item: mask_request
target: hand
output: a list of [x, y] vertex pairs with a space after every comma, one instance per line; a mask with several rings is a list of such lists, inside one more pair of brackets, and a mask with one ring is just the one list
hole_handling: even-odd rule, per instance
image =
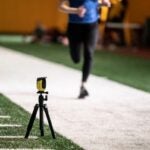
[[84, 17], [84, 16], [86, 12], [86, 8], [84, 6], [80, 6], [79, 8], [78, 6], [78, 12], [77, 13], [79, 17]]
[[102, 5], [110, 7], [111, 5], [111, 4], [110, 0], [102, 0]]

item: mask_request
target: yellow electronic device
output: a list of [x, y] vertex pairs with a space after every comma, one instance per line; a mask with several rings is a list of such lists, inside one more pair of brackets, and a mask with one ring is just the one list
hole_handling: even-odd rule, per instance
[[37, 86], [38, 92], [44, 92], [46, 88], [46, 77], [39, 77], [41, 78], [37, 78]]

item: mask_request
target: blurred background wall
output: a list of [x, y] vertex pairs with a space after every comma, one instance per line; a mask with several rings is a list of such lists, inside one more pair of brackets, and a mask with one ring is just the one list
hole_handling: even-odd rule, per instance
[[134, 23], [144, 23], [147, 18], [150, 17], [150, 1], [148, 0], [129, 0], [129, 11], [128, 9], [129, 13], [130, 21]]
[[[64, 14], [59, 12], [57, 6], [58, 0], [0, 0], [0, 32], [3, 33], [31, 33], [33, 30], [35, 26], [36, 22], [40, 21], [47, 27], [57, 27], [63, 30], [67, 27], [66, 26], [67, 15]], [[144, 1], [138, 0], [130, 0], [129, 3], [128, 13], [129, 15], [129, 21], [132, 23], [144, 23], [147, 17], [150, 17], [150, 1], [148, 0], [142, 0]]]
[[35, 24], [40, 21], [42, 23], [47, 27], [58, 27], [62, 29], [64, 29], [66, 24], [66, 15], [59, 13], [57, 6], [57, 0], [0, 0], [0, 32], [3, 33], [28, 33], [32, 32], [35, 27]]

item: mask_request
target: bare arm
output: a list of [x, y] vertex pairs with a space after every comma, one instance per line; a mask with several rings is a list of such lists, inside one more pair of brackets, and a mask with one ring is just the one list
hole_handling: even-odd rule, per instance
[[68, 14], [76, 14], [81, 17], [83, 17], [86, 11], [86, 9], [82, 6], [81, 6], [77, 8], [71, 7], [68, 5], [69, 1], [67, 0], [59, 0], [59, 9], [64, 12]]

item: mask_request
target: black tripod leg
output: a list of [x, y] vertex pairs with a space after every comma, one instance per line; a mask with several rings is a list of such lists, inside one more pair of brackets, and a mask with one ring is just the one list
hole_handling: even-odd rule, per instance
[[39, 105], [37, 104], [36, 104], [33, 111], [28, 125], [26, 133], [25, 138], [28, 138], [29, 135], [33, 125], [33, 123], [35, 119], [36, 115]]
[[39, 111], [40, 115], [40, 126], [41, 136], [44, 136], [44, 125], [43, 112], [43, 107], [40, 107], [40, 113]]
[[49, 115], [47, 106], [45, 104], [44, 107], [43, 107], [48, 121], [49, 127], [51, 131], [52, 136], [55, 140], [55, 137], [56, 139], [54, 131], [51, 120]]

